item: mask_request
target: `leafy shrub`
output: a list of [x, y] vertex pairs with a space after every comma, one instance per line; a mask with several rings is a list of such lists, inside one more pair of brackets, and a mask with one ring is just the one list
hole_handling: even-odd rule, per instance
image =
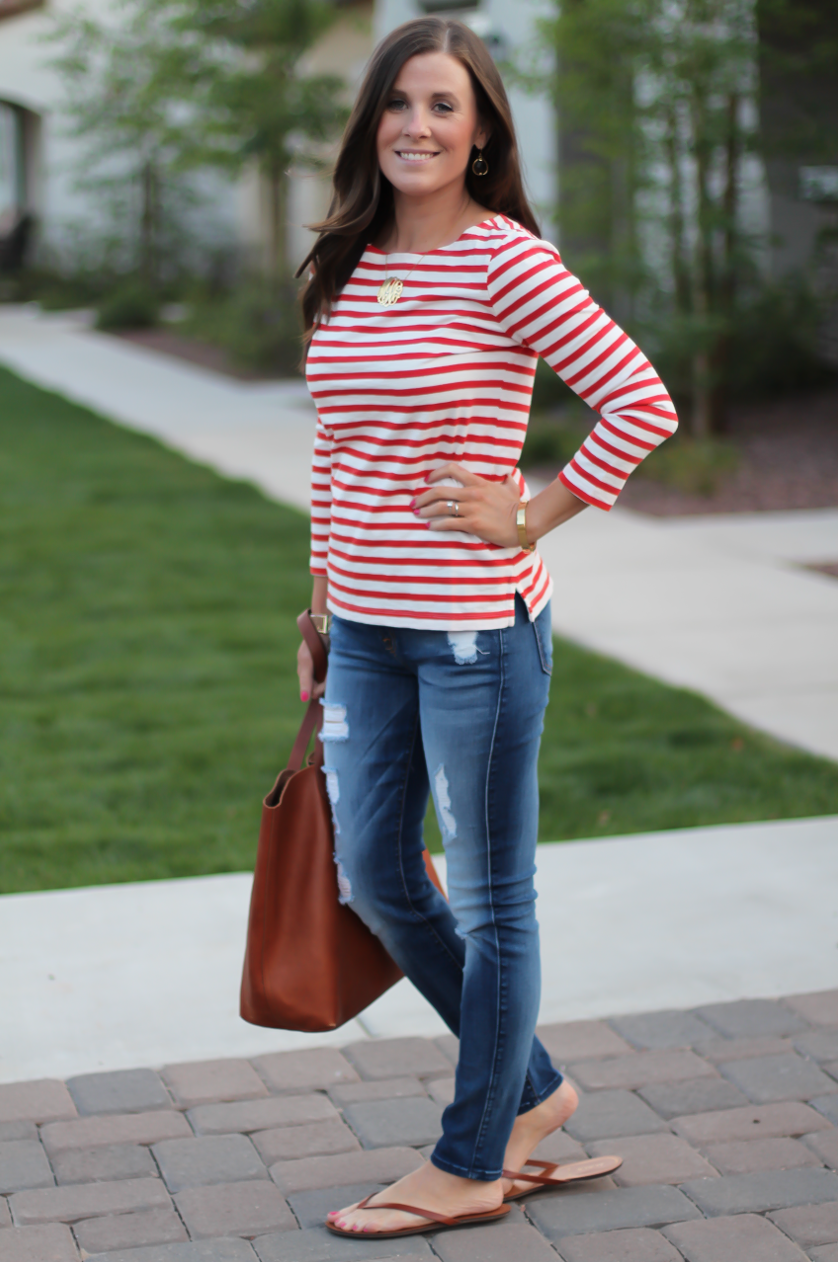
[[827, 314], [827, 302], [818, 298], [802, 278], [794, 278], [768, 287], [739, 312], [731, 333], [728, 378], [732, 396], [751, 397], [810, 389], [835, 380], [835, 370], [825, 363], [819, 346], [821, 329]]
[[12, 277], [5, 277], [0, 300], [17, 303], [36, 302], [45, 310], [65, 310], [94, 307], [114, 285], [113, 277], [104, 273], [93, 274], [81, 268], [74, 272], [63, 272], [56, 267], [40, 264], [25, 267], [22, 271]]
[[569, 424], [561, 418], [535, 414], [531, 419], [520, 459], [521, 468], [533, 468], [547, 466], [555, 468], [556, 473], [574, 456], [585, 435], [575, 426]]
[[679, 433], [653, 452], [644, 462], [638, 475], [676, 488], [684, 493], [707, 497], [712, 496], [723, 479], [736, 470], [739, 460], [739, 453], [731, 443], [713, 439], [698, 441], [683, 437]]
[[98, 308], [96, 327], [104, 331], [112, 331], [153, 328], [158, 322], [159, 318], [160, 299], [154, 292], [139, 282], [128, 282], [114, 291], [101, 302]]
[[804, 277], [798, 275], [767, 285], [742, 298], [729, 321], [717, 316], [702, 320], [694, 316], [677, 316], [669, 311], [643, 321], [630, 332], [649, 355], [672, 396], [685, 423], [689, 424], [691, 410], [692, 356], [701, 347], [710, 351], [718, 339], [725, 352], [722, 360], [711, 365], [711, 384], [721, 386], [727, 401], [753, 399], [814, 389], [836, 380], [836, 371], [823, 359], [822, 332], [829, 313], [829, 297], [818, 298]]
[[181, 327], [183, 332], [214, 343], [227, 351], [237, 366], [272, 373], [284, 377], [298, 375], [302, 356], [302, 333], [296, 289], [291, 285], [275, 288], [252, 279], [223, 297], [209, 297], [205, 294], [192, 295], [190, 319]]
[[553, 412], [570, 407], [579, 406], [579, 398], [540, 357], [537, 362], [532, 399], [532, 413], [537, 414], [543, 412]]
[[598, 418], [543, 360], [539, 359], [536, 368], [530, 420], [520, 462], [522, 468], [555, 467], [557, 471], [572, 458]]

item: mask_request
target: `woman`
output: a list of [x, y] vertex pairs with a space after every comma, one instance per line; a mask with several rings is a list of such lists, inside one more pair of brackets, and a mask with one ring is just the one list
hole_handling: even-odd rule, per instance
[[[522, 1170], [539, 1142], [568, 1119], [578, 1100], [534, 1035], [541, 983], [533, 882], [538, 805], [536, 765], [551, 666], [551, 579], [532, 545], [590, 504], [610, 509], [630, 471], [677, 426], [671, 400], [645, 357], [596, 305], [543, 240], [524, 194], [510, 109], [498, 72], [481, 41], [457, 21], [430, 17], [407, 23], [388, 36], [374, 53], [336, 161], [331, 215], [321, 226], [302, 303], [311, 337], [305, 372], [318, 412], [312, 492], [312, 609], [333, 637], [324, 704], [325, 771], [334, 817], [339, 894], [381, 939], [397, 962], [461, 1041], [455, 1094], [430, 1161], [377, 1196], [329, 1215], [327, 1226], [342, 1235], [397, 1235], [501, 1216], [505, 1201], [543, 1182], [504, 1177]], [[538, 354], [602, 416], [594, 430], [555, 482], [530, 500], [518, 465]], [[424, 874], [422, 828], [429, 790], [433, 795], [446, 853], [450, 907]], [[297, 661], [303, 701], [312, 693], [312, 659], [303, 644]]]

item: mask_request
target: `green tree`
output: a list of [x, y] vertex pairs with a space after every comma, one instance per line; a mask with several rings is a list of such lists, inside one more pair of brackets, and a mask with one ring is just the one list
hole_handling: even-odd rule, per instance
[[178, 200], [188, 195], [187, 172], [212, 166], [236, 173], [256, 162], [270, 189], [270, 275], [275, 282], [285, 279], [288, 171], [292, 164], [320, 165], [322, 144], [333, 137], [346, 113], [342, 101], [346, 85], [336, 77], [306, 73], [305, 56], [334, 19], [334, 7], [320, 0], [123, 0], [111, 23], [98, 22], [84, 12], [58, 15], [49, 40], [59, 48], [52, 61], [64, 81], [68, 128], [82, 143], [80, 184], [106, 192], [116, 216], [128, 217], [142, 276], [151, 283], [159, 279], [163, 242]]
[[126, 0], [108, 24], [81, 12], [58, 13], [47, 41], [58, 49], [49, 61], [63, 80], [64, 96], [61, 106], [68, 133], [81, 141], [76, 184], [87, 191], [98, 191], [129, 248], [129, 265], [136, 266], [149, 286], [159, 281], [165, 246], [188, 191], [182, 176], [185, 155], [193, 149], [191, 121], [183, 108], [184, 86], [194, 73], [192, 48], [180, 38], [167, 14], [158, 5]]
[[723, 427], [728, 359], [738, 300], [755, 278], [754, 240], [747, 234], [743, 210], [747, 161], [756, 141], [756, 37], [751, 0], [564, 0], [556, 15], [544, 23], [543, 31], [555, 53], [555, 67], [548, 75], [528, 76], [533, 88], [551, 91], [558, 110], [561, 141], [559, 222], [562, 248], [618, 318], [653, 335], [669, 365], [672, 386], [689, 401], [692, 434], [702, 438]]
[[288, 280], [286, 237], [289, 168], [324, 165], [323, 146], [334, 137], [348, 113], [344, 103], [346, 84], [336, 76], [307, 73], [306, 56], [335, 19], [335, 7], [320, 0], [183, 0], [176, 7], [178, 26], [198, 43], [202, 56], [192, 76], [201, 129], [193, 160], [239, 171], [254, 162], [268, 185], [270, 204], [270, 277], [275, 284]]
[[761, 115], [763, 126], [763, 148], [768, 159], [786, 159], [813, 164], [838, 165], [838, 6], [830, 0], [755, 0], [760, 41]]

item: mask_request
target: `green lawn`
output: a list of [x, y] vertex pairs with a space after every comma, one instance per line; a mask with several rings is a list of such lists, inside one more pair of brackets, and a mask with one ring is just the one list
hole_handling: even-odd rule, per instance
[[[302, 514], [270, 503], [248, 485], [228, 481], [0, 369], [0, 891], [12, 891], [240, 870], [253, 863], [260, 800], [287, 754], [300, 714], [295, 685], [296, 613], [308, 602], [307, 523]], [[674, 690], [564, 642], [559, 642], [542, 758], [542, 839], [551, 840], [720, 822], [838, 812], [838, 768], [760, 737], [687, 692]]]

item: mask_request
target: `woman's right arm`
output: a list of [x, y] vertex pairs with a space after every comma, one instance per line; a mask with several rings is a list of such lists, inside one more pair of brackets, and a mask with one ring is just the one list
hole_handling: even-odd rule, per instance
[[[326, 614], [328, 585], [327, 568], [331, 512], [332, 435], [318, 414], [312, 464], [311, 497], [311, 556], [310, 567], [313, 578], [311, 612], [317, 614]], [[325, 683], [315, 684], [313, 677], [313, 663], [309, 649], [304, 640], [300, 645], [297, 656], [297, 672], [299, 677], [301, 701], [306, 702], [313, 697], [323, 696]]]
[[[319, 698], [325, 691], [325, 681], [319, 684], [314, 682], [313, 673], [313, 663], [310, 650], [304, 639], [299, 646], [297, 657], [297, 671], [299, 678], [301, 701], [308, 702], [312, 696]], [[328, 578], [324, 576], [314, 576], [311, 605], [311, 612], [317, 614], [327, 614], [327, 607]]]

